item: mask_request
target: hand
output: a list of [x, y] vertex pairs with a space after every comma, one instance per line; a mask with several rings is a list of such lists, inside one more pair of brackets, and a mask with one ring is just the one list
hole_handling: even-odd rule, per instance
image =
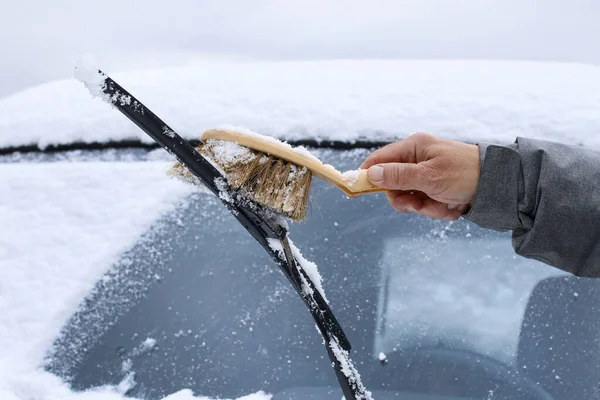
[[411, 136], [406, 139], [386, 146], [372, 153], [361, 166], [361, 169], [368, 169], [368, 176], [371, 183], [379, 187], [392, 190], [386, 194], [391, 206], [397, 211], [403, 213], [411, 212], [437, 219], [456, 220], [468, 209], [476, 194], [480, 171], [479, 146], [449, 140], [439, 139], [427, 134], [419, 133]]

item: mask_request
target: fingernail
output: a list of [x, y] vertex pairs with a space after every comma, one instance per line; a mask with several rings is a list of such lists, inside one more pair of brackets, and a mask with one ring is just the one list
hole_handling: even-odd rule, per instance
[[406, 210], [409, 212], [416, 212], [416, 211], [415, 209], [411, 207], [407, 207]]
[[372, 182], [379, 182], [383, 181], [383, 167], [376, 165], [369, 168], [367, 173], [368, 177], [368, 179]]
[[460, 205], [456, 204], [448, 204], [447, 207], [449, 210], [453, 210], [457, 208]]

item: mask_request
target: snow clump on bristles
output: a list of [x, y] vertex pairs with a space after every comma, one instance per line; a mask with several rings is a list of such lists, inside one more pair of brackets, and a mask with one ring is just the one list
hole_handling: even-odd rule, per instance
[[[245, 195], [260, 204], [266, 206], [287, 217], [297, 222], [301, 221], [305, 218], [308, 205], [308, 200], [312, 177], [310, 170], [293, 164], [264, 153], [256, 151], [232, 142], [210, 139], [201, 144], [195, 149], [206, 157], [224, 173], [231, 188]], [[180, 163], [175, 163], [167, 173], [188, 183], [199, 184], [197, 178]]]

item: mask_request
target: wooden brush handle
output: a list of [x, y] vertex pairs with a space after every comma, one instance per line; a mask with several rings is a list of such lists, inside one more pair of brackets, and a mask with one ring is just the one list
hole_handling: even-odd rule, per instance
[[201, 140], [204, 142], [211, 139], [233, 142], [258, 152], [264, 153], [301, 167], [305, 167], [311, 171], [313, 175], [337, 187], [345, 193], [348, 197], [353, 198], [365, 194], [384, 192], [388, 190], [379, 188], [371, 184], [367, 177], [367, 170], [360, 170], [356, 182], [352, 183], [345, 179], [342, 173], [331, 166], [323, 164], [320, 160], [300, 149], [294, 148], [273, 138], [263, 136], [256, 134], [247, 134], [224, 130], [209, 130], [202, 135]]
[[345, 191], [348, 196], [352, 198], [357, 197], [361, 195], [367, 194], [387, 192], [387, 189], [383, 189], [373, 185], [369, 180], [367, 176], [367, 170], [362, 168], [359, 172], [358, 177], [356, 181], [349, 189], [351, 192], [351, 194]]

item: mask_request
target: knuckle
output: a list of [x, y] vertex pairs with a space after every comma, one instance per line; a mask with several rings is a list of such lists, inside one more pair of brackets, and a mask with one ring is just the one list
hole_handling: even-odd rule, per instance
[[400, 169], [398, 165], [386, 165], [384, 168], [384, 182], [396, 186], [401, 183], [400, 182]]
[[435, 139], [436, 138], [427, 133], [422, 132], [418, 132], [412, 135], [412, 137], [418, 142], [423, 144], [427, 144], [432, 143]]
[[375, 165], [381, 163], [383, 158], [386, 151], [384, 147], [380, 149], [376, 150], [369, 155], [365, 160], [365, 164]]
[[377, 157], [377, 152], [373, 152], [366, 158], [364, 163], [374, 163], [376, 160], [378, 156]]
[[[416, 171], [415, 168], [402, 168], [402, 172], [398, 171], [398, 176], [399, 174], [398, 181], [399, 183], [403, 183], [413, 182], [416, 175]], [[399, 175], [401, 174], [402, 176]]]

